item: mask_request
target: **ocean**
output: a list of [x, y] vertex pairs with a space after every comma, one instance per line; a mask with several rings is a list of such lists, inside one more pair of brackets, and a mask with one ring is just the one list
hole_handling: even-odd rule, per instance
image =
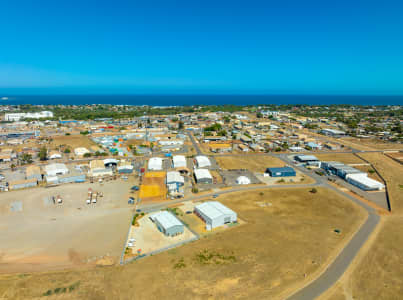
[[403, 96], [369, 96], [345, 95], [341, 96], [317, 95], [23, 95], [19, 96], [5, 95], [0, 99], [0, 104], [9, 105], [25, 104], [40, 105], [74, 105], [93, 104], [138, 105], [165, 106], [209, 105], [244, 105], [275, 104], [279, 105], [290, 104], [329, 105], [334, 104], [369, 105], [403, 105]]

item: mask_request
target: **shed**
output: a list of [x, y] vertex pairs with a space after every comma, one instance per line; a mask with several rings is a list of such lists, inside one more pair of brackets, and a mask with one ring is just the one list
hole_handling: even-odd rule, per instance
[[169, 184], [173, 184], [173, 183], [179, 186], [183, 186], [184, 184], [184, 177], [180, 175], [181, 174], [177, 171], [168, 171], [166, 177], [166, 183]]
[[182, 168], [187, 166], [186, 160], [185, 156], [181, 155], [176, 155], [174, 156], [173, 157], [173, 167], [176, 168]]
[[148, 163], [148, 169], [151, 170], [156, 170], [154, 171], [162, 170], [162, 158], [158, 157], [151, 157]]
[[167, 211], [161, 211], [150, 215], [150, 219], [155, 223], [159, 231], [163, 233], [168, 236], [175, 236], [183, 233], [184, 231], [184, 227], [183, 223], [178, 220], [174, 215]]
[[201, 218], [206, 224], [206, 230], [210, 230], [228, 223], [232, 223], [237, 221], [237, 214], [233, 211], [219, 202], [215, 201], [208, 201], [210, 202], [205, 202], [196, 206], [194, 210], [195, 214]]
[[288, 166], [284, 167], [281, 167], [267, 168], [266, 171], [271, 177], [287, 177], [296, 176], [296, 171], [292, 168]]
[[61, 163], [55, 163], [45, 166], [45, 171], [48, 176], [52, 176], [63, 175], [68, 173], [68, 169], [65, 164]]
[[210, 161], [207, 156], [202, 156], [200, 155], [195, 157], [196, 163], [198, 168], [203, 168], [210, 167], [211, 165]]
[[348, 174], [346, 177], [347, 182], [358, 187], [363, 190], [367, 191], [378, 190], [385, 188], [384, 184], [375, 180], [371, 178], [367, 177], [367, 174], [357, 173], [359, 174]]
[[246, 185], [251, 183], [250, 179], [248, 177], [244, 176], [240, 176], [236, 179], [236, 183], [240, 185]]
[[9, 184], [9, 189], [12, 190], [20, 189], [25, 188], [33, 187], [37, 186], [37, 180], [34, 178], [31, 179], [21, 180], [10, 181]]
[[209, 170], [205, 169], [195, 169], [194, 172], [195, 179], [197, 183], [202, 183], [211, 184], [213, 183], [213, 179], [211, 174], [210, 174]]

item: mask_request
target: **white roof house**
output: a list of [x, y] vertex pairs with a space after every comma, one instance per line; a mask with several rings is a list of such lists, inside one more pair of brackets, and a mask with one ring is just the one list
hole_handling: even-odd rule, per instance
[[355, 174], [350, 174], [346, 175], [346, 181], [364, 190], [380, 190], [384, 188], [385, 188], [384, 184], [375, 180], [366, 176], [368, 175], [364, 173], [353, 173]]
[[159, 171], [157, 170], [162, 170], [162, 158], [158, 157], [151, 157], [148, 163], [148, 169], [150, 170], [154, 170]]
[[212, 183], [213, 179], [213, 178], [209, 170], [205, 169], [196, 169], [194, 170], [194, 174], [197, 183]]
[[197, 156], [195, 157], [198, 168], [210, 167], [211, 165], [210, 161], [207, 156]]
[[209, 201], [195, 206], [195, 214], [202, 218], [206, 224], [206, 229], [209, 230], [223, 225], [227, 223], [236, 222], [237, 220], [237, 214], [233, 211], [219, 202], [215, 201]]
[[180, 175], [180, 173], [176, 171], [168, 171], [166, 177], [166, 183], [168, 184], [177, 183], [181, 185], [185, 184], [184, 183], [184, 177]]
[[248, 177], [244, 176], [240, 176], [236, 179], [236, 183], [242, 185], [246, 185], [251, 183], [250, 179]]
[[170, 236], [174, 236], [180, 234], [184, 232], [184, 225], [172, 214], [166, 211], [161, 211], [150, 215], [150, 219], [157, 225], [158, 229], [166, 235]]
[[78, 156], [83, 156], [87, 153], [90, 153], [90, 151], [84, 147], [77, 147], [79, 148], [75, 148], [74, 151], [75, 155]]
[[69, 172], [68, 169], [65, 164], [61, 163], [53, 163], [55, 164], [50, 164], [45, 166], [45, 171], [47, 176], [51, 176], [62, 175], [66, 174]]
[[181, 155], [175, 155], [177, 156], [173, 156], [173, 167], [175, 168], [179, 168], [186, 167], [187, 165], [185, 156]]

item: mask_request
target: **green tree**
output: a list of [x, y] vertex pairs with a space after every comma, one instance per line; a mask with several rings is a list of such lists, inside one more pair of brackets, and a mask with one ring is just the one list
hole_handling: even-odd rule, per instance
[[41, 161], [43, 161], [47, 160], [47, 149], [46, 147], [42, 147], [40, 150], [38, 155]]
[[32, 157], [32, 155], [27, 153], [24, 153], [21, 157], [21, 162], [24, 164], [29, 164], [33, 162]]

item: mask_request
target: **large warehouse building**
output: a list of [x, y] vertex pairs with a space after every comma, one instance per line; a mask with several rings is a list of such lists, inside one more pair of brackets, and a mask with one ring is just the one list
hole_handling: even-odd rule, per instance
[[183, 233], [184, 231], [184, 226], [175, 216], [170, 213], [166, 211], [161, 211], [151, 215], [150, 218], [156, 225], [160, 232], [161, 232], [168, 236], [175, 236]]
[[195, 206], [194, 212], [198, 216], [206, 223], [206, 230], [210, 230], [228, 223], [232, 223], [237, 221], [237, 214], [233, 211], [219, 202], [215, 201], [209, 201]]
[[358, 187], [363, 190], [367, 191], [380, 190], [384, 188], [385, 187], [382, 183], [368, 177], [367, 178], [367, 174], [358, 173], [356, 174], [348, 174], [346, 177], [346, 181]]
[[197, 183], [213, 184], [213, 178], [208, 169], [195, 169], [194, 172], [194, 176]]
[[153, 171], [158, 171], [162, 170], [162, 158], [158, 157], [151, 157], [148, 163], [148, 170]]
[[181, 155], [175, 155], [177, 156], [173, 156], [173, 167], [176, 168], [180, 168], [187, 167], [186, 159], [185, 156]]
[[288, 167], [283, 167], [267, 168], [266, 171], [271, 177], [289, 177], [296, 176], [296, 172], [293, 168], [286, 166]]
[[209, 160], [207, 156], [196, 156], [195, 158], [197, 167], [200, 168], [207, 168], [211, 166], [210, 160]]

